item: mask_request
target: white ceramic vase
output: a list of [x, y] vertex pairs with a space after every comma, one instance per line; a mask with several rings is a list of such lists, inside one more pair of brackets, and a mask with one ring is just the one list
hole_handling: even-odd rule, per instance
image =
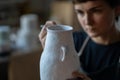
[[40, 61], [40, 76], [41, 80], [64, 80], [73, 78], [72, 73], [72, 72], [77, 70], [77, 72], [80, 68], [80, 65], [79, 58], [76, 51], [75, 52], [73, 38], [72, 32], [73, 28], [69, 26], [65, 25], [58, 25], [56, 26], [48, 27], [47, 30], [47, 34], [46, 38], [45, 47], [42, 53]]
[[18, 49], [25, 50], [30, 50], [36, 47], [38, 43], [37, 42], [38, 39], [37, 34], [39, 33], [37, 28], [38, 26], [38, 16], [35, 14], [24, 14], [26, 15], [22, 15], [20, 18], [20, 28], [17, 33], [16, 38], [16, 46]]

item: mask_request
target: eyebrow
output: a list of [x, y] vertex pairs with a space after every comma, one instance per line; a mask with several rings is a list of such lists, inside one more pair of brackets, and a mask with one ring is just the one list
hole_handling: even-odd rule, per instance
[[100, 5], [95, 7], [88, 9], [91, 10], [97, 9], [100, 8], [104, 7]]

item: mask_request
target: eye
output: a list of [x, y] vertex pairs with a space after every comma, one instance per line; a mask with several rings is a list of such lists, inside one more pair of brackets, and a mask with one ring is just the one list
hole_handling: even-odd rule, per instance
[[101, 13], [102, 11], [102, 9], [92, 9], [91, 12], [94, 13]]
[[75, 10], [76, 14], [79, 15], [83, 16], [84, 14], [84, 12], [80, 10]]

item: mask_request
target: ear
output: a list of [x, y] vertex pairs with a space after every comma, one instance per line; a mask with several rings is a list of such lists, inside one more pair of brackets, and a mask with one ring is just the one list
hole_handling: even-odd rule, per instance
[[116, 16], [120, 16], [120, 5], [116, 7], [115, 10], [115, 14]]

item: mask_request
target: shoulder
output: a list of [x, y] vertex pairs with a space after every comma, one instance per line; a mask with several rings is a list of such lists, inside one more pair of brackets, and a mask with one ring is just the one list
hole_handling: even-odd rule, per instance
[[73, 32], [73, 37], [76, 50], [78, 52], [81, 47], [82, 46], [85, 39], [86, 39], [87, 35], [84, 31], [76, 31], [78, 32]]
[[77, 32], [73, 32], [73, 37], [77, 39], [83, 39], [84, 40], [87, 36], [87, 34], [83, 31], [75, 31]]

